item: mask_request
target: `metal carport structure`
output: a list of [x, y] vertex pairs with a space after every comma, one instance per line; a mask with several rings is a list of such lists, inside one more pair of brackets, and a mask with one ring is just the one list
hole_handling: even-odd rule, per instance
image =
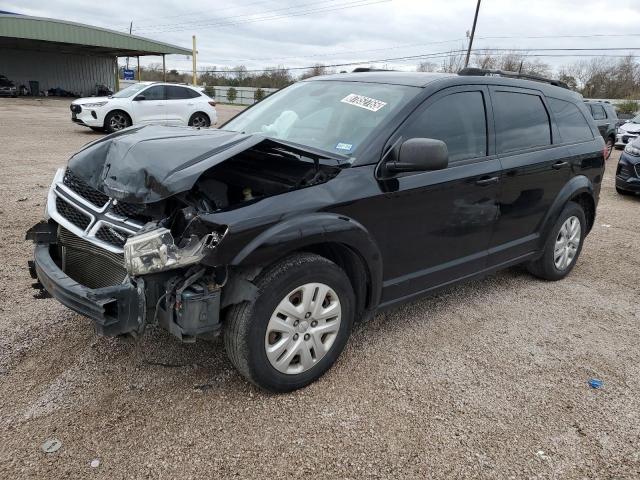
[[63, 20], [36, 17], [13, 14], [0, 14], [0, 72], [18, 85], [36, 81], [39, 83], [38, 91], [45, 91], [51, 88], [60, 88], [83, 95], [91, 94], [96, 84], [104, 84], [117, 89], [118, 77], [117, 57], [162, 56], [165, 66], [165, 55], [174, 54], [191, 56], [193, 50], [121, 32]]

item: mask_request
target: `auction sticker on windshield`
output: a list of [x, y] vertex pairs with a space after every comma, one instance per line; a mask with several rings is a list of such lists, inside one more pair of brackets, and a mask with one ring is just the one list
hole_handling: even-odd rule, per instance
[[376, 99], [352, 93], [347, 96], [341, 100], [342, 103], [346, 103], [355, 106], [369, 110], [373, 112], [376, 112], [385, 106], [387, 103]]

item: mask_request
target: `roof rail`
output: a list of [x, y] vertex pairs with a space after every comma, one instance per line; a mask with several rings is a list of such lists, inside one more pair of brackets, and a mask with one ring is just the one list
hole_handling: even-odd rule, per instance
[[559, 80], [555, 80], [532, 74], [528, 74], [510, 71], [478, 68], [464, 68], [458, 72], [458, 75], [469, 76], [496, 76], [512, 78], [517, 78], [541, 82], [548, 83], [552, 85], [568, 89], [570, 88], [566, 83]]
[[352, 73], [371, 72], [393, 71], [396, 71], [394, 70], [365, 67], [358, 67], [354, 69], [353, 68]]

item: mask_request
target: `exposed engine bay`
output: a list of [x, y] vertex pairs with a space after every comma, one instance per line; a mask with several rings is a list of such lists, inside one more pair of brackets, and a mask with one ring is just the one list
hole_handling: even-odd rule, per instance
[[320, 163], [319, 159], [305, 158], [280, 149], [255, 147], [241, 153], [204, 173], [195, 184], [193, 188], [182, 197], [185, 202], [195, 207], [198, 211], [209, 212], [235, 207], [243, 203], [278, 194], [323, 183], [338, 174], [340, 168]]

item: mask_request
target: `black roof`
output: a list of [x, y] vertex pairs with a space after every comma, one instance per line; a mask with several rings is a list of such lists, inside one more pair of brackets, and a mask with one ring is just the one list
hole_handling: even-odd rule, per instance
[[423, 87], [432, 82], [446, 78], [458, 77], [454, 74], [413, 72], [389, 71], [369, 71], [367, 72], [345, 73], [313, 77], [313, 80], [346, 81], [376, 83], [381, 83], [419, 87]]
[[426, 87], [437, 82], [441, 86], [450, 86], [470, 84], [491, 85], [498, 85], [533, 89], [541, 91], [545, 94], [553, 97], [570, 99], [574, 101], [583, 99], [581, 95], [568, 89], [540, 81], [503, 76], [463, 75], [443, 73], [410, 72], [392, 71], [368, 71], [370, 72], [346, 73], [335, 74], [313, 77], [304, 81], [344, 81], [403, 85], [417, 87]]

